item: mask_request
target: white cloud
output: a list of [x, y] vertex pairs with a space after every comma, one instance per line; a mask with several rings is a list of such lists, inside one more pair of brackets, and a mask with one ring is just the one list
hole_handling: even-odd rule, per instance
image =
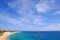
[[57, 11], [58, 14], [60, 14], [60, 11]]
[[36, 18], [35, 18], [33, 22], [33, 24], [37, 24], [40, 25], [42, 21], [42, 19]]
[[12, 24], [17, 25], [23, 25], [33, 20], [34, 19], [22, 18], [17, 19], [13, 18], [9, 17], [10, 16], [0, 14], [0, 19]]
[[[32, 4], [33, 5], [32, 3], [31, 5], [29, 0], [16, 0], [12, 2], [7, 2], [9, 7], [10, 7], [17, 11], [22, 17], [19, 18], [21, 19], [17, 19], [9, 17], [4, 15], [0, 15], [0, 19], [4, 20], [12, 24], [17, 25], [16, 30], [23, 30], [24, 32], [24, 30], [28, 31], [26, 30], [30, 31], [28, 30], [35, 31], [45, 31], [46, 30], [47, 31], [60, 30], [60, 27], [58, 26], [54, 26], [42, 27], [43, 28], [39, 27], [33, 27], [33, 24], [32, 26], [28, 26], [28, 23], [27, 26], [29, 27], [24, 27], [25, 25], [24, 24], [29, 22], [32, 21], [34, 21], [32, 23], [39, 25], [41, 24], [43, 20], [42, 17], [40, 17], [33, 15], [34, 13], [31, 8], [32, 8]], [[40, 12], [44, 13], [50, 10], [51, 8], [51, 6], [49, 5], [47, 0], [45, 1], [41, 0], [42, 2], [40, 4], [40, 2], [35, 5], [35, 9], [36, 8], [38, 12]], [[12, 28], [15, 29], [15, 27]], [[60, 13], [59, 11], [58, 13]], [[18, 27], [18, 25], [19, 25], [19, 26]]]
[[[60, 31], [60, 24], [58, 24], [54, 26], [46, 26], [46, 27], [34, 27], [34, 26], [26, 26], [25, 28], [24, 25], [21, 25], [22, 22], [24, 22], [26, 19], [22, 19], [21, 21], [13, 18], [10, 18], [10, 17], [4, 16], [0, 14], [0, 19], [7, 21], [7, 22], [12, 23], [12, 24], [17, 25], [17, 26], [14, 27], [12, 27], [13, 30], [15, 30], [15, 31], [18, 30], [18, 31], [21, 30], [21, 31]], [[40, 19], [35, 19], [35, 21], [34, 21], [36, 24], [39, 24], [40, 23], [39, 21], [40, 21]], [[29, 22], [27, 21], [27, 22]], [[18, 26], [18, 25], [20, 25]], [[20, 22], [21, 22], [21, 23]]]
[[60, 14], [60, 10], [55, 12], [51, 15], [59, 15]]
[[19, 13], [21, 17], [30, 17], [32, 13], [33, 13], [31, 8], [33, 4], [31, 4], [29, 0], [13, 0], [15, 1], [8, 3], [10, 2], [7, 2], [9, 7], [10, 7], [17, 11], [17, 13]]
[[47, 12], [50, 8], [50, 6], [45, 3], [39, 3], [37, 4], [36, 4], [35, 8], [36, 8], [38, 12], [43, 12], [41, 13]]
[[[40, 27], [28, 26], [24, 28], [21, 29], [21, 31], [60, 31], [60, 26], [59, 26], [53, 25], [55, 26], [50, 26]], [[19, 30], [19, 29], [18, 28], [18, 30]]]
[[48, 26], [50, 27], [46, 27], [45, 30], [47, 30], [50, 31], [48, 30], [55, 31], [60, 31], [60, 26]]
[[25, 22], [26, 19], [26, 22], [33, 21], [33, 23], [37, 23], [40, 24], [41, 22], [42, 17], [40, 20], [34, 20], [39, 18], [38, 17], [32, 14], [34, 14], [34, 13], [31, 8], [33, 7], [31, 6], [35, 4], [31, 3], [31, 1], [27, 0], [16, 0], [11, 3], [7, 3], [9, 4], [7, 5], [11, 7], [18, 12], [21, 16], [20, 20], [21, 18], [21, 21]]
[[60, 26], [60, 23], [56, 24], [59, 26]]
[[20, 1], [21, 0], [15, 0], [11, 2], [6, 1], [6, 2], [8, 5], [9, 6], [12, 8], [15, 8], [18, 3], [19, 5]]
[[15, 24], [19, 24], [21, 22], [19, 20], [12, 18], [8, 16], [2, 15], [0, 13], [0, 19], [5, 21], [9, 23]]
[[43, 13], [47, 12], [51, 10], [54, 3], [51, 3], [55, 1], [53, 0], [49, 0], [51, 1], [47, 0], [40, 0], [40, 2], [38, 2], [35, 6], [35, 7], [37, 11], [38, 12], [42, 12]]
[[54, 14], [60, 14], [60, 11], [58, 11]]
[[14, 31], [17, 30], [22, 30], [22, 25], [24, 29], [25, 25], [25, 23], [28, 23], [29, 21], [29, 20], [24, 18], [20, 19], [11, 18], [11, 17], [4, 15], [0, 14], [0, 19], [8, 23], [11, 23], [13, 26], [10, 25], [9, 27], [5, 27], [7, 26], [3, 24], [4, 25], [0, 25], [1, 29], [3, 29], [14, 30]]
[[49, 26], [45, 27], [41, 27], [43, 28], [39, 27], [31, 27], [30, 30], [25, 30], [28, 31], [60, 31], [60, 26]]

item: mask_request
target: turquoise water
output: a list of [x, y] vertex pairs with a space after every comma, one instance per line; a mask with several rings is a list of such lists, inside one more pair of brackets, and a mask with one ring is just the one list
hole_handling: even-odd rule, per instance
[[27, 31], [26, 31], [24, 32], [19, 32], [9, 36], [8, 39], [9, 40], [60, 40], [60, 32], [58, 31], [51, 31], [53, 32], [49, 31], [51, 32], [47, 31], [43, 32], [44, 31], [37, 31], [33, 32], [35, 31], [29, 31], [31, 32]]

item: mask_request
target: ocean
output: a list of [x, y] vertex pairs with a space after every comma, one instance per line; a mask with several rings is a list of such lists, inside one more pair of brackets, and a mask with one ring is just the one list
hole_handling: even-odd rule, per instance
[[23, 32], [19, 32], [9, 36], [8, 39], [9, 40], [60, 40], [60, 31], [21, 31]]

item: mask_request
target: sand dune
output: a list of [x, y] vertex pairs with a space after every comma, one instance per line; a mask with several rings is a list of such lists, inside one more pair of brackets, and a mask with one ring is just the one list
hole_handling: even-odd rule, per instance
[[1, 37], [0, 35], [0, 40], [7, 40], [7, 37], [12, 34], [17, 33], [15, 32], [4, 32], [4, 33]]

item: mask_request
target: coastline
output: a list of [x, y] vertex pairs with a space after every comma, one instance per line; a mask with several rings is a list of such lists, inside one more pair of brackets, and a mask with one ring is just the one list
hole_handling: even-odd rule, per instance
[[0, 36], [0, 40], [7, 40], [7, 38], [9, 35], [17, 33], [18, 32], [4, 32], [2, 36]]

